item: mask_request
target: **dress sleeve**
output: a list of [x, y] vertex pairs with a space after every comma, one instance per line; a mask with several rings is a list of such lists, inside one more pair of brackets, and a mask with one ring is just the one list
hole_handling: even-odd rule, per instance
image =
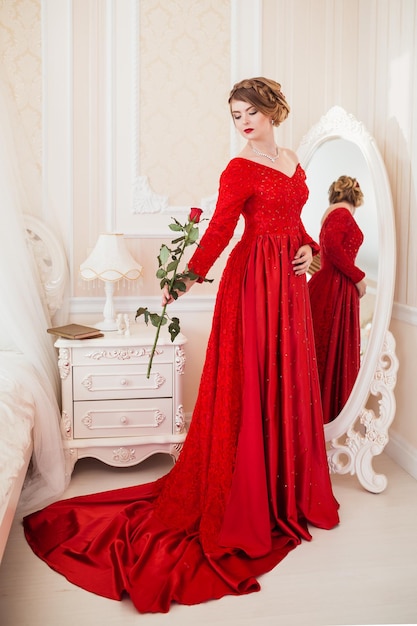
[[352, 226], [357, 227], [356, 223], [348, 210], [339, 210], [331, 213], [327, 218], [322, 228], [321, 238], [320, 239], [323, 251], [331, 263], [343, 274], [353, 281], [355, 284], [359, 282], [365, 277], [365, 273], [354, 263], [355, 258], [348, 254], [346, 250], [346, 233], [352, 232]]
[[218, 197], [215, 210], [208, 226], [188, 264], [189, 269], [200, 277], [204, 278], [214, 263], [226, 247], [232, 237], [246, 200], [252, 194], [248, 175], [244, 176], [238, 162], [232, 160], [222, 174], [220, 178]]
[[301, 238], [301, 245], [305, 245], [309, 244], [312, 249], [312, 252], [313, 256], [317, 255], [320, 251], [320, 247], [318, 243], [314, 241], [311, 237], [306, 231], [304, 226], [301, 220], [300, 219], [300, 224], [299, 226]]

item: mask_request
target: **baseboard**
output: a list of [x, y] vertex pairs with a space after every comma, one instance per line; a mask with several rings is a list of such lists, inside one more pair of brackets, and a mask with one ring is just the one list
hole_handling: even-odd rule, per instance
[[412, 446], [401, 436], [390, 430], [389, 435], [389, 441], [384, 451], [401, 467], [410, 474], [413, 478], [417, 479], [417, 449]]
[[398, 303], [394, 303], [392, 311], [392, 317], [397, 320], [417, 327], [417, 311], [416, 307], [413, 307]]

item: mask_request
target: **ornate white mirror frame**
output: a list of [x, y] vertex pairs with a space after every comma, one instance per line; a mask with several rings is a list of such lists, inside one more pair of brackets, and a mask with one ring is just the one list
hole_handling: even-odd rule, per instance
[[[390, 186], [384, 164], [375, 142], [362, 123], [338, 105], [327, 112], [302, 140], [297, 152], [301, 163], [308, 175], [308, 168], [317, 152], [326, 142], [343, 139], [357, 147], [367, 167], [375, 200], [377, 220], [378, 244], [377, 277], [375, 295], [375, 304], [367, 347], [364, 353], [359, 373], [347, 403], [337, 418], [324, 426], [328, 452], [328, 459], [331, 472], [341, 474], [355, 474], [364, 488], [375, 493], [383, 491], [387, 484], [386, 476], [375, 472], [372, 463], [374, 457], [383, 451], [388, 441], [388, 430], [395, 413], [395, 403], [394, 392], [398, 362], [395, 352], [395, 340], [388, 328], [392, 309], [396, 262], [394, 216]], [[326, 206], [319, 202], [320, 214], [316, 216], [319, 221]], [[323, 184], [325, 193], [329, 186], [328, 176]], [[349, 171], [340, 171], [340, 175], [349, 173]]]

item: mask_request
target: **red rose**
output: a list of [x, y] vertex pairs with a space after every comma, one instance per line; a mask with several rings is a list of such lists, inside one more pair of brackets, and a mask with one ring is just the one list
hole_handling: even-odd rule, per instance
[[193, 207], [194, 208], [191, 208], [189, 216], [189, 220], [195, 223], [198, 223], [200, 220], [201, 214], [203, 213], [202, 209]]

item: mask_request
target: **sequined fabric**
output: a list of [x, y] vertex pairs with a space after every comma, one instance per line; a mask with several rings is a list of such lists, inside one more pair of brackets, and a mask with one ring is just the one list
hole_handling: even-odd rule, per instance
[[154, 483], [61, 502], [25, 519], [25, 534], [32, 548], [54, 568], [82, 587], [117, 600], [127, 591], [139, 611], [168, 611], [172, 601], [190, 605], [230, 594], [243, 594], [259, 590], [257, 576], [270, 570], [303, 540], [311, 540], [308, 524], [329, 529], [338, 523], [338, 505], [332, 493], [325, 448], [320, 397], [306, 276], [296, 277], [290, 263], [299, 247], [307, 242], [316, 250], [299, 217], [308, 194], [304, 173], [300, 165], [291, 177], [255, 162], [238, 158], [231, 161], [221, 177], [217, 206], [208, 228], [188, 266], [203, 277], [231, 239], [240, 215], [245, 216], [245, 232], [231, 253], [220, 281], [206, 357], [190, 430], [178, 461], [169, 474]]
[[330, 212], [323, 224], [320, 235], [321, 255], [321, 269], [313, 275], [308, 284], [310, 293], [320, 383], [322, 398], [324, 422], [328, 423], [339, 415], [350, 395], [360, 367], [360, 334], [359, 295], [355, 284], [365, 278], [365, 273], [355, 265], [356, 257], [364, 237], [354, 218], [347, 208], [338, 208]]

